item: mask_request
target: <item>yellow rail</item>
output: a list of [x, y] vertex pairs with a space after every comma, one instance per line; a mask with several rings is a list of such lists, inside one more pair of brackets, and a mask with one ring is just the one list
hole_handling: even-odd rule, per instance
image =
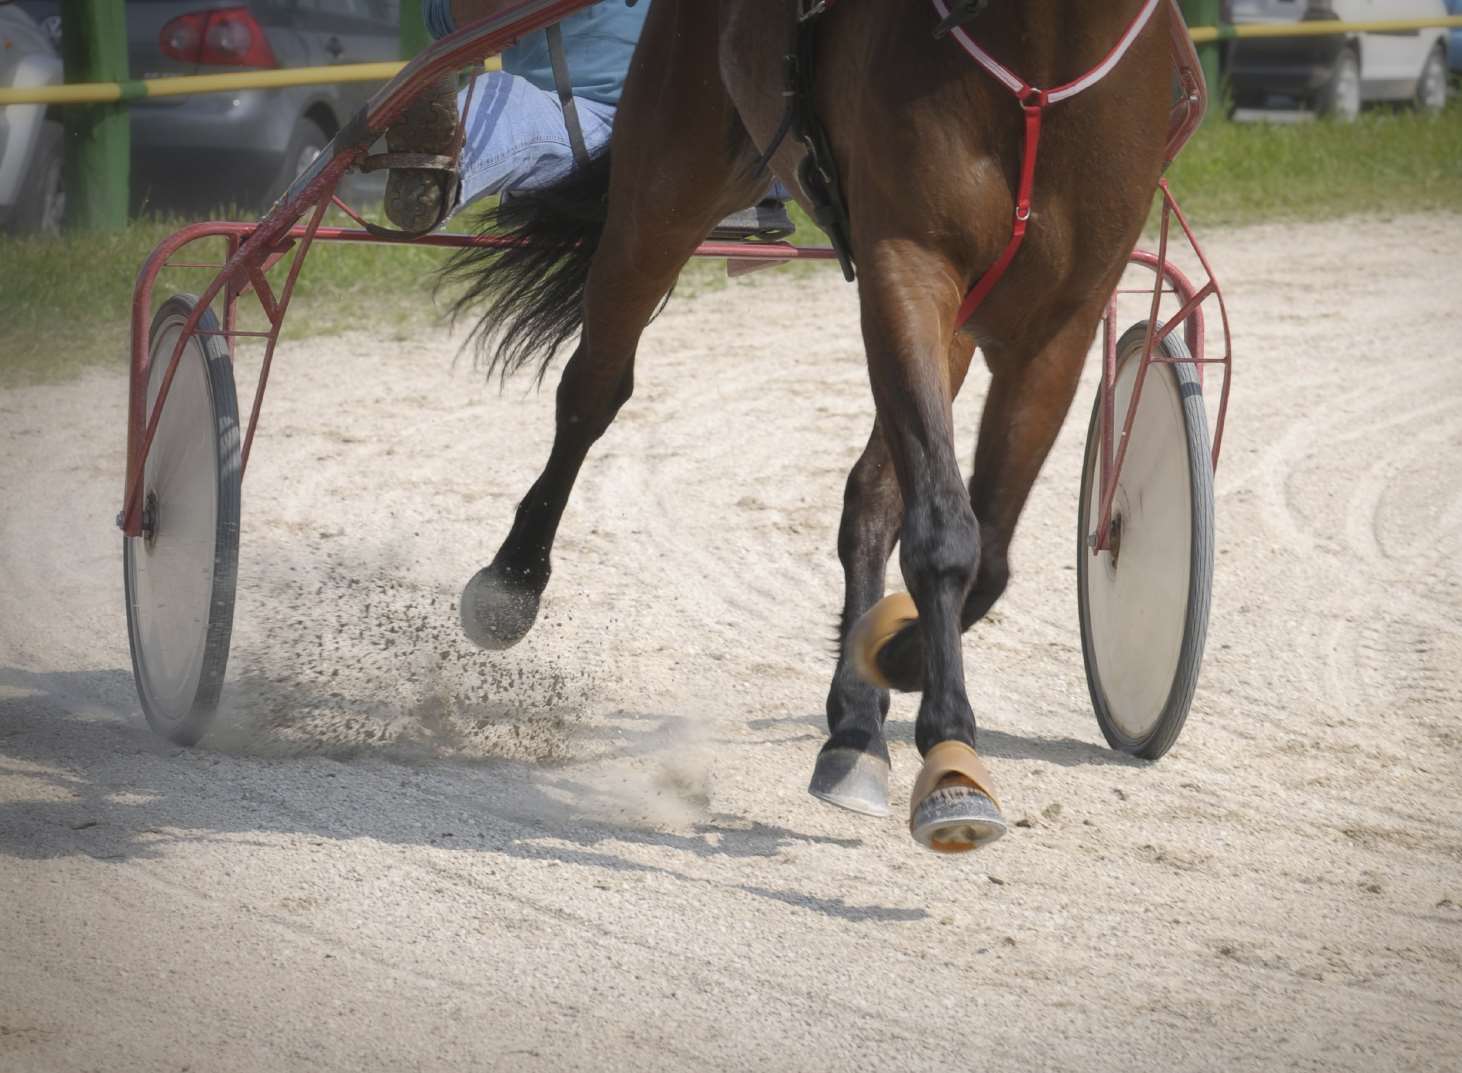
[[[110, 103], [130, 100], [257, 89], [269, 89], [308, 85], [386, 81], [401, 70], [405, 62], [388, 62], [299, 68], [194, 76], [179, 76], [114, 83], [87, 83], [15, 89], [0, 88], [0, 106], [11, 104], [71, 104]], [[486, 61], [485, 68], [494, 71], [500, 67], [498, 57]]]
[[[0, 88], [0, 106], [11, 104], [69, 104], [102, 103], [195, 94], [338, 83], [389, 80], [405, 65], [400, 61], [194, 76], [180, 76], [113, 83], [90, 83], [16, 89]], [[1329, 21], [1196, 27], [1190, 31], [1193, 41], [1200, 44], [1237, 39], [1326, 36], [1364, 32], [1399, 33], [1431, 28], [1462, 28], [1462, 15], [1443, 18], [1388, 20], [1347, 23]], [[497, 56], [487, 60], [486, 69], [495, 71], [500, 65]]]
[[1327, 36], [1355, 33], [1400, 33], [1432, 28], [1462, 28], [1462, 16], [1449, 16], [1441, 18], [1386, 20], [1347, 23], [1322, 20], [1292, 23], [1228, 25], [1192, 28], [1190, 32], [1192, 39], [1198, 44], [1237, 39]]

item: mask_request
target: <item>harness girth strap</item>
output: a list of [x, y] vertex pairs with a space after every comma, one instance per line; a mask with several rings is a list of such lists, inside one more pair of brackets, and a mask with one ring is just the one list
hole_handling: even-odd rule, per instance
[[815, 100], [816, 22], [831, 7], [831, 0], [806, 6], [806, 0], [796, 0], [792, 6], [794, 20], [795, 52], [788, 60], [791, 99], [789, 110], [794, 117], [793, 128], [798, 139], [806, 148], [807, 154], [799, 166], [798, 178], [801, 186], [813, 204], [815, 222], [828, 236], [837, 254], [845, 279], [851, 283], [856, 277], [850, 238], [851, 230], [850, 219], [839, 181], [835, 158], [825, 131], [817, 115]]
[[575, 161], [581, 167], [587, 166], [590, 159], [578, 114], [564, 48], [561, 27], [556, 22], [545, 30], [555, 84], [561, 104], [565, 126]]
[[1024, 241], [1030, 219], [1033, 187], [1044, 111], [1047, 104], [1043, 97], [1034, 103], [1022, 104], [1025, 115], [1023, 158], [1011, 238], [994, 264], [980, 276], [961, 304], [955, 318], [956, 329], [962, 328], [983, 302], [995, 285], [1005, 274]]

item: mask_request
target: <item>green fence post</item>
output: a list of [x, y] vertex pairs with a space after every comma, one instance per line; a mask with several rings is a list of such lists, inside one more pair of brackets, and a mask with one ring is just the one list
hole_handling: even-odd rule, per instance
[[429, 44], [429, 37], [423, 18], [421, 0], [400, 0], [400, 27], [399, 32], [400, 56], [404, 61], [412, 58]]
[[[1223, 114], [1222, 102], [1226, 88], [1221, 83], [1220, 58], [1220, 46], [1217, 41], [1197, 45], [1197, 52], [1201, 62], [1205, 79], [1209, 88], [1210, 106], [1209, 117]], [[1181, 0], [1181, 9], [1190, 28], [1219, 26], [1221, 17], [1220, 0]]]
[[[126, 103], [101, 105], [67, 105], [63, 110], [66, 144], [64, 174], [67, 228], [117, 231], [127, 223], [130, 150], [130, 134]], [[62, 48], [65, 82], [127, 82], [127, 44], [123, 0], [61, 0]]]

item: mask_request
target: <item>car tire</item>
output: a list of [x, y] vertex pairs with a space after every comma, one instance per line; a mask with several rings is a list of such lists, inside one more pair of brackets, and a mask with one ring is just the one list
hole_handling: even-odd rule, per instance
[[1263, 108], [1267, 102], [1266, 95], [1261, 92], [1248, 91], [1246, 92], [1233, 92], [1229, 98], [1227, 112], [1228, 118], [1232, 118], [1237, 111], [1241, 109], [1251, 110]]
[[1316, 108], [1320, 116], [1347, 123], [1354, 121], [1359, 116], [1361, 101], [1360, 65], [1358, 56], [1354, 48], [1346, 48], [1341, 52], [1332, 69], [1330, 77], [1316, 98]]
[[62, 123], [47, 120], [41, 126], [32, 157], [15, 206], [10, 228], [18, 235], [54, 235], [60, 233], [65, 211], [65, 192], [63, 183], [64, 139]]
[[271, 205], [279, 199], [292, 183], [313, 161], [329, 142], [329, 136], [317, 121], [307, 117], [301, 117], [297, 123], [277, 174], [266, 193], [266, 201]]
[[1414, 98], [1414, 105], [1418, 111], [1434, 114], [1442, 111], [1446, 105], [1448, 90], [1448, 74], [1444, 50], [1439, 46], [1430, 52], [1418, 80]]

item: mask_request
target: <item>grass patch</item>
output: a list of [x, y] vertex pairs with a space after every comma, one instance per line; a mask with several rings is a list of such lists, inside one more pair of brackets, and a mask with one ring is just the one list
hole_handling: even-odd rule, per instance
[[[1199, 228], [1259, 221], [1332, 218], [1349, 214], [1457, 210], [1462, 204], [1462, 108], [1455, 103], [1438, 118], [1377, 110], [1351, 126], [1317, 122], [1290, 124], [1212, 122], [1199, 133], [1170, 172], [1173, 187]], [[152, 247], [184, 221], [141, 220], [117, 234], [26, 240], [0, 239], [0, 386], [65, 378], [92, 364], [126, 368], [131, 292], [137, 269]], [[440, 313], [432, 298], [433, 273], [447, 254], [418, 246], [322, 244], [310, 253], [285, 330], [290, 339], [362, 326], [402, 338], [440, 323]], [[676, 293], [684, 299], [725, 285], [721, 262], [702, 261], [688, 268]], [[176, 270], [163, 274], [157, 296], [203, 288], [209, 277], [205, 270]], [[794, 205], [798, 243], [821, 243], [822, 235]], [[194, 260], [222, 261], [222, 242], [194, 247]], [[807, 265], [782, 267], [778, 272], [835, 272], [834, 267]]]
[[[156, 244], [181, 226], [185, 220], [138, 220], [121, 232], [56, 239], [0, 239], [0, 258], [5, 266], [0, 291], [0, 324], [4, 324], [4, 342], [0, 354], [0, 385], [62, 379], [89, 365], [127, 366], [132, 290], [139, 266]], [[322, 243], [312, 249], [298, 282], [285, 329], [288, 338], [335, 332], [363, 324], [377, 330], [404, 332], [431, 322], [437, 316], [431, 298], [432, 274], [445, 258], [445, 252], [428, 248]], [[180, 291], [200, 291], [212, 279], [209, 270], [172, 269], [162, 272], [154, 293], [155, 302]], [[226, 250], [223, 241], [210, 239], [188, 246], [177, 259], [221, 264]], [[264, 327], [253, 298], [240, 301], [241, 316], [258, 322], [243, 327]], [[282, 286], [286, 265], [277, 266], [270, 275], [276, 294]]]
[[1200, 226], [1283, 220], [1316, 220], [1348, 215], [1462, 209], [1462, 105], [1456, 102], [1437, 117], [1405, 111], [1372, 110], [1355, 123], [1303, 122], [1293, 124], [1212, 122], [1199, 132], [1169, 172], [1170, 183], [1189, 214]]

